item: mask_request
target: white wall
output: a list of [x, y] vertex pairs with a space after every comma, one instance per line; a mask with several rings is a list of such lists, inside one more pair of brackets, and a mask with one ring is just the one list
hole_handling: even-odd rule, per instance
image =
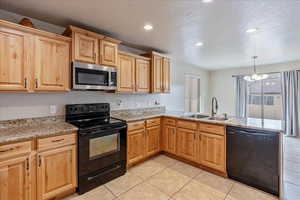
[[[184, 106], [184, 73], [201, 74], [202, 88], [203, 94], [202, 98], [205, 103], [208, 93], [208, 85], [209, 73], [194, 66], [176, 62], [176, 58], [172, 58], [172, 75], [173, 81], [172, 90], [172, 94], [165, 95], [157, 94], [146, 94], [142, 95], [132, 94], [103, 94], [99, 92], [71, 92], [63, 94], [26, 94], [4, 93], [0, 93], [0, 120], [6, 120], [20, 118], [41, 117], [50, 115], [50, 105], [57, 105], [57, 114], [64, 114], [64, 104], [83, 103], [89, 103], [110, 102], [113, 109], [144, 107], [153, 106], [155, 101], [160, 101], [162, 105], [166, 105], [168, 110], [183, 110]], [[32, 19], [37, 28], [44, 30], [61, 34], [66, 28]], [[9, 12], [0, 9], [0, 19], [18, 23], [24, 16]], [[132, 49], [121, 46], [122, 50], [132, 51]], [[120, 99], [122, 102], [121, 106], [118, 106], [117, 103]], [[204, 111], [206, 107], [204, 103], [202, 107]], [[135, 51], [135, 53], [139, 53], [141, 51]]]
[[[234, 80], [236, 80], [231, 76], [234, 75], [249, 74], [253, 73], [253, 67], [243, 67], [239, 68], [227, 69], [222, 70], [210, 71], [210, 97], [217, 97], [219, 104], [219, 114], [223, 113], [227, 113], [231, 115], [235, 115], [235, 84]], [[257, 67], [258, 74], [259, 73], [278, 72], [291, 70], [300, 69], [300, 60], [295, 62], [290, 62], [277, 64], [267, 65], [262, 65]]]
[[161, 102], [165, 105], [167, 106], [167, 110], [185, 111], [184, 110], [184, 97], [185, 91], [184, 87], [185, 83], [185, 74], [189, 74], [196, 75], [200, 77], [200, 84], [201, 106], [201, 112], [208, 112], [209, 108], [208, 99], [210, 95], [209, 94], [209, 71], [188, 64], [182, 63], [173, 59], [172, 60], [172, 75], [173, 77], [172, 90], [170, 94], [162, 94], [161, 97]]

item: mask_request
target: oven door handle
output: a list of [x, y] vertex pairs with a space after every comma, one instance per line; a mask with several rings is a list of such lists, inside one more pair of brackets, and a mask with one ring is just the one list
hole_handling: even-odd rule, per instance
[[127, 128], [127, 125], [124, 125], [124, 126], [112, 128], [108, 128], [102, 129], [99, 131], [92, 133], [94, 132], [87, 132], [89, 131], [85, 132], [82, 132], [78, 133], [82, 136], [85, 136], [90, 134], [92, 135], [96, 135], [96, 134], [105, 132], [114, 133]]

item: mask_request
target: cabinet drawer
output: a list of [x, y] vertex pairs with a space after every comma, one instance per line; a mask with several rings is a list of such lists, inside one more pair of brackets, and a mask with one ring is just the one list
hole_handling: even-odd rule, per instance
[[75, 144], [76, 142], [76, 134], [69, 134], [65, 135], [62, 135], [56, 136], [40, 139], [37, 140], [37, 150], [39, 151], [48, 150], [46, 149], [51, 149], [63, 146]]
[[219, 135], [225, 135], [225, 127], [221, 125], [217, 125], [211, 124], [200, 123], [200, 131], [204, 132], [211, 133]]
[[29, 153], [31, 152], [32, 148], [32, 141], [25, 141], [27, 142], [22, 142], [11, 144], [1, 145], [0, 148], [0, 159], [11, 157], [13, 157], [24, 154]]
[[198, 129], [197, 128], [197, 122], [187, 121], [182, 120], [178, 120], [177, 123], [177, 127], [189, 129], [194, 130]]
[[161, 119], [159, 118], [154, 118], [152, 119], [146, 120], [146, 126], [149, 127], [157, 125], [161, 125], [160, 124]]
[[145, 121], [138, 121], [136, 122], [132, 122], [128, 123], [128, 131], [130, 131], [140, 129], [144, 129], [145, 125]]
[[164, 124], [174, 126], [176, 125], [176, 119], [170, 118], [164, 118], [163, 121]]

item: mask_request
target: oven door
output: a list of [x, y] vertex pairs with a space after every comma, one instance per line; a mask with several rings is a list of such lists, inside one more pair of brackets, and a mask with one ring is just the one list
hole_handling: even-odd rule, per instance
[[72, 83], [73, 89], [82, 90], [115, 90], [116, 86], [111, 84], [111, 71], [116, 69], [111, 69], [111, 67], [99, 66], [101, 65], [88, 64], [77, 62], [73, 62], [72, 72], [73, 76], [72, 79]]
[[102, 130], [98, 132], [90, 134], [79, 133], [78, 142], [78, 170], [79, 176], [85, 175], [102, 169], [113, 165], [121, 161], [126, 161], [126, 126], [119, 128], [107, 128], [107, 130]]

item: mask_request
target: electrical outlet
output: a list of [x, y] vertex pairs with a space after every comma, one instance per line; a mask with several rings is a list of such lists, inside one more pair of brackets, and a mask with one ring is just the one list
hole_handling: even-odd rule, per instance
[[57, 109], [56, 105], [50, 105], [50, 114], [56, 114], [57, 110]]

